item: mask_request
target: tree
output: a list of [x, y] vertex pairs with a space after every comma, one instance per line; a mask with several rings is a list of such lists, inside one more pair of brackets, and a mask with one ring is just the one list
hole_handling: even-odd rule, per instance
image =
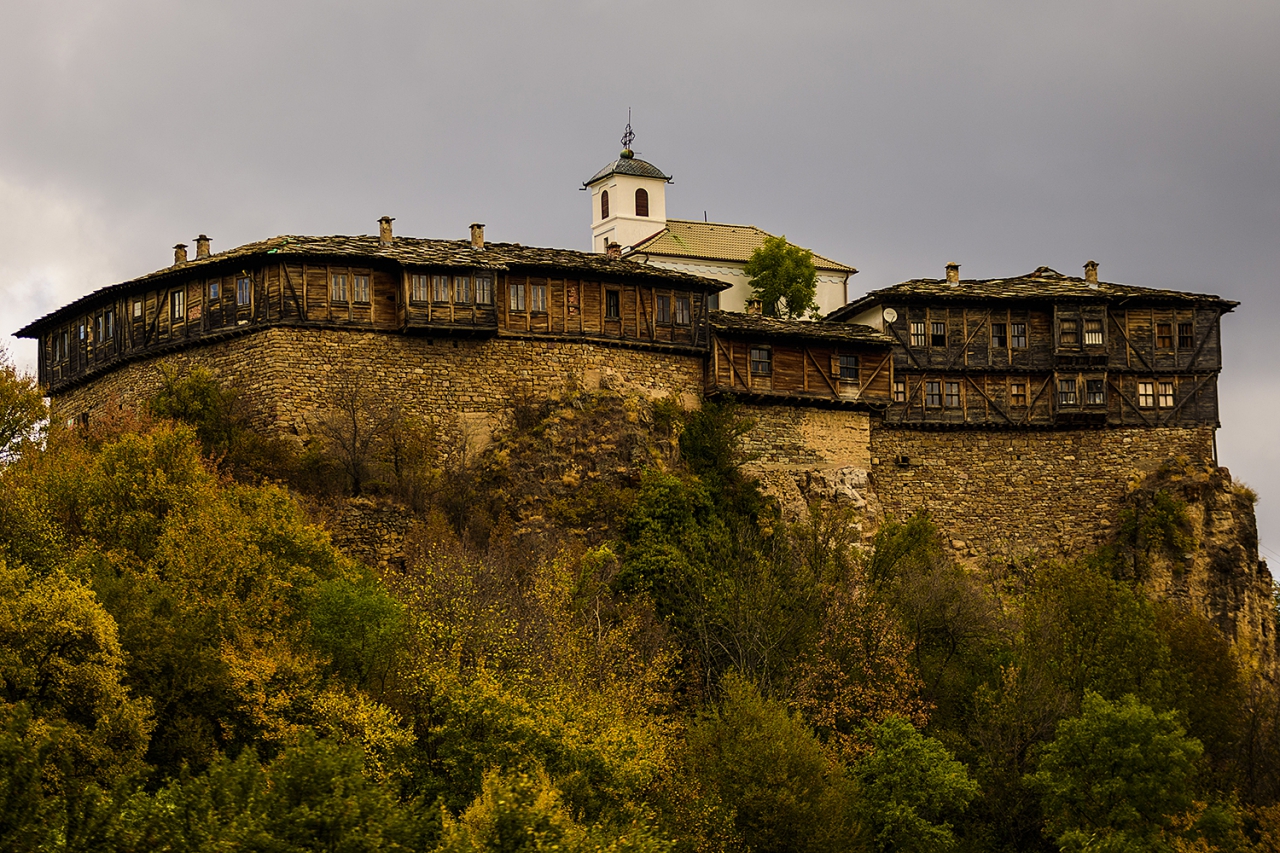
[[1113, 703], [1092, 692], [1085, 695], [1081, 716], [1059, 722], [1055, 739], [1041, 749], [1038, 770], [1028, 781], [1041, 792], [1047, 832], [1063, 851], [1164, 851], [1175, 817], [1191, 808], [1195, 767], [1203, 749], [1199, 741], [1186, 735], [1174, 712], [1157, 713], [1130, 694]]
[[763, 313], [768, 316], [784, 316], [789, 319], [803, 316], [816, 308], [816, 272], [811, 251], [789, 244], [784, 236], [767, 237], [762, 245], [755, 250], [743, 270], [750, 277], [754, 296], [763, 302]]
[[956, 841], [949, 818], [963, 811], [978, 792], [978, 785], [969, 777], [967, 769], [936, 739], [922, 735], [908, 721], [895, 717], [890, 717], [869, 731], [868, 737], [873, 751], [855, 765], [854, 775], [861, 784], [860, 810], [874, 834], [874, 849], [886, 853], [930, 853], [952, 849]]
[[40, 390], [34, 377], [19, 373], [4, 348], [0, 346], [0, 462], [10, 462], [18, 453], [24, 444], [38, 437], [40, 428], [47, 418], [47, 411]]

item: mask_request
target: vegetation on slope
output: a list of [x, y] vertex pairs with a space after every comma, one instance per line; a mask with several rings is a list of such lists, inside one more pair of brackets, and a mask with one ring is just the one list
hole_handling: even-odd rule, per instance
[[[924, 516], [885, 525], [869, 548], [856, 542], [841, 506], [814, 506], [805, 526], [788, 525], [741, 471], [736, 439], [746, 426], [731, 408], [709, 405], [692, 414], [603, 393], [526, 410], [508, 435], [483, 454], [460, 448], [426, 425], [391, 421], [361, 453], [359, 490], [399, 497], [416, 516], [403, 565], [380, 574], [339, 554], [299, 506], [298, 488], [324, 493], [341, 443], [292, 452], [253, 437], [227, 393], [200, 374], [172, 378], [151, 412], [72, 432], [38, 429], [39, 407], [19, 405], [0, 474], [0, 850], [829, 851], [1275, 850], [1280, 828], [1280, 717], [1275, 686], [1252, 676], [1215, 628], [1198, 614], [1150, 600], [1141, 586], [1146, 554], [1180, 545], [1178, 497], [1170, 492], [1125, 526], [1114, 549], [1074, 564], [1035, 563], [977, 572], [955, 565]], [[36, 392], [9, 375], [5, 392], [19, 400]]]

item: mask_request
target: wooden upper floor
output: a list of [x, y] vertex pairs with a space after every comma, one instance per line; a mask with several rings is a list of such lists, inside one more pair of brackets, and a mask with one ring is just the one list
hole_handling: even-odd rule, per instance
[[710, 347], [707, 298], [726, 286], [718, 282], [596, 254], [502, 244], [378, 237], [281, 237], [186, 261], [181, 250], [173, 267], [97, 291], [34, 322], [17, 333], [39, 340], [39, 381], [52, 394], [129, 360], [275, 325], [376, 330], [404, 334], [485, 336], [552, 336], [705, 352]]
[[1097, 282], [1095, 277], [1073, 278], [1043, 267], [1023, 277], [989, 280], [915, 280], [874, 292], [828, 317], [878, 328], [893, 340], [893, 385], [887, 421], [907, 424], [1002, 425], [1181, 425], [1218, 423], [1217, 376], [1221, 369], [1221, 317], [1237, 304], [1215, 296]]

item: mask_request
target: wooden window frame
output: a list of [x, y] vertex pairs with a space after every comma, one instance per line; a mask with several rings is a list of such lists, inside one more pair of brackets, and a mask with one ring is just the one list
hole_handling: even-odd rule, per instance
[[207, 286], [208, 290], [208, 302], [220, 302], [221, 296], [221, 279], [208, 280]]
[[914, 348], [923, 348], [927, 345], [926, 326], [926, 322], [917, 320], [909, 322], [909, 335], [910, 345]]
[[141, 319], [143, 315], [143, 300], [135, 300], [133, 303], [133, 319]]
[[1174, 350], [1174, 336], [1173, 331], [1174, 325], [1172, 321], [1164, 323], [1155, 323], [1155, 348], [1158, 350]]
[[947, 344], [947, 322], [944, 320], [931, 320], [929, 332], [929, 346], [935, 348], [946, 348]]
[[169, 297], [170, 305], [170, 318], [171, 322], [186, 322], [186, 310], [185, 289], [176, 289], [170, 291]]
[[1073, 318], [1061, 319], [1059, 322], [1059, 346], [1066, 348], [1078, 348], [1080, 345], [1080, 321]]
[[448, 304], [450, 295], [450, 276], [446, 274], [434, 273], [430, 275], [431, 281], [431, 302], [439, 304]]
[[488, 273], [481, 273], [474, 276], [475, 284], [476, 305], [493, 305], [494, 301], [494, 277]]
[[944, 391], [943, 404], [944, 408], [962, 408], [961, 383], [958, 381], [951, 381], [949, 380], [944, 382]]
[[548, 285], [544, 283], [540, 284], [536, 283], [531, 283], [530, 288], [530, 303], [529, 310], [533, 313], [544, 314], [549, 311], [548, 304]]
[[351, 302], [359, 304], [370, 304], [372, 300], [372, 290], [371, 275], [367, 273], [353, 273], [351, 277]]
[[672, 324], [672, 313], [671, 296], [668, 294], [655, 294], [655, 306], [654, 311], [656, 324], [661, 325], [668, 326]]
[[1194, 349], [1195, 343], [1194, 322], [1180, 322], [1177, 323], [1177, 337], [1178, 349], [1183, 350], [1187, 350]]
[[997, 349], [1008, 349], [1008, 324], [1005, 322], [991, 322], [990, 339], [992, 348]]
[[1060, 407], [1075, 407], [1079, 406], [1078, 380], [1073, 377], [1064, 377], [1058, 379], [1058, 403]]
[[614, 289], [605, 289], [605, 296], [604, 316], [606, 320], [617, 321], [621, 319], [621, 291]]
[[456, 274], [451, 277], [453, 300], [454, 304], [471, 305], [473, 300], [472, 276], [468, 273]]
[[1106, 405], [1106, 383], [1104, 379], [1092, 378], [1086, 378], [1085, 383], [1085, 395], [1086, 405], [1094, 406], [1099, 405]]
[[1157, 384], [1157, 408], [1172, 408], [1175, 404], [1176, 390], [1174, 381], [1159, 381]]
[[673, 312], [672, 317], [673, 324], [679, 326], [691, 326], [691, 298], [687, 295], [675, 295], [672, 301]]
[[1010, 349], [1025, 349], [1028, 347], [1027, 322], [1014, 322], [1010, 321]]
[[236, 284], [236, 303], [237, 307], [250, 307], [252, 300], [252, 282], [250, 277], [246, 276], [237, 277]]
[[925, 380], [925, 386], [924, 405], [928, 408], [941, 408], [943, 399], [942, 396], [942, 380]]
[[1083, 345], [1089, 347], [1105, 346], [1105, 325], [1103, 320], [1095, 318], [1085, 318], [1083, 322]]
[[1144, 409], [1155, 408], [1155, 381], [1139, 381], [1137, 384], [1137, 403], [1139, 407]]
[[427, 274], [410, 274], [410, 303], [424, 304], [430, 302], [430, 276]]
[[1015, 381], [1010, 383], [1010, 403], [1011, 407], [1022, 408], [1027, 408], [1027, 383], [1023, 381]]
[[526, 312], [526, 296], [524, 283], [512, 282], [509, 284], [508, 301], [508, 311]]
[[331, 304], [348, 304], [350, 295], [348, 287], [349, 272], [330, 272], [330, 291], [329, 300]]
[[906, 380], [894, 378], [892, 389], [893, 402], [898, 403], [906, 403]]
[[858, 355], [841, 353], [836, 355], [834, 369], [834, 377], [843, 382], [858, 382], [860, 378], [860, 364]]
[[749, 369], [752, 377], [772, 377], [772, 348], [768, 346], [750, 346], [749, 351]]

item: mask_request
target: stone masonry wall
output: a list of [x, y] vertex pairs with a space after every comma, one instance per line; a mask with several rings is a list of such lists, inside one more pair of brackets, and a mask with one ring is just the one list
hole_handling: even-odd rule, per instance
[[435, 339], [360, 331], [283, 328], [265, 329], [239, 338], [182, 351], [163, 360], [135, 362], [58, 396], [54, 401], [54, 417], [68, 420], [87, 413], [91, 419], [113, 407], [134, 406], [144, 401], [161, 387], [160, 362], [182, 368], [201, 363], [248, 399], [258, 425], [282, 434], [307, 435], [312, 417], [330, 406], [335, 384], [354, 378], [373, 395], [394, 402], [409, 414], [437, 422], [454, 421], [480, 446], [504, 423], [521, 397], [535, 400], [560, 395], [569, 390], [607, 388], [654, 398], [675, 395], [687, 406], [695, 406], [702, 386], [703, 359], [697, 355], [672, 354], [575, 342], [507, 339]]
[[1199, 462], [1212, 461], [1213, 428], [1118, 428], [1060, 431], [927, 431], [889, 428], [874, 424], [871, 434], [871, 483], [887, 515], [902, 519], [921, 509], [927, 510], [957, 552], [964, 556], [1018, 556], [1034, 550], [1046, 555], [1079, 553], [1095, 547], [1108, 537], [1129, 486], [1177, 455]]

